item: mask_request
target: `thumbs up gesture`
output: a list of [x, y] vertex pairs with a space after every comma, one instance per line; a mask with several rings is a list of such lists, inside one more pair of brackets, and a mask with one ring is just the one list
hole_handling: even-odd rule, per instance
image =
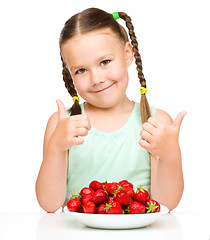
[[186, 114], [185, 110], [184, 112], [180, 112], [172, 123], [167, 125], [160, 122], [154, 117], [150, 117], [147, 122], [146, 122], [142, 125], [142, 129], [140, 133], [141, 138], [139, 141], [140, 146], [142, 147], [151, 153], [151, 154], [156, 156], [160, 158], [160, 159], [164, 159], [173, 154], [174, 151], [179, 145], [178, 141], [180, 129], [182, 122], [183, 119]]
[[85, 136], [88, 134], [88, 130], [90, 130], [91, 126], [90, 122], [86, 115], [76, 115], [68, 117], [67, 116], [65, 107], [62, 101], [60, 100], [56, 100], [56, 101], [58, 108], [58, 118], [57, 125], [51, 138], [51, 142], [53, 142], [57, 150], [62, 151], [66, 151], [72, 147], [74, 145], [80, 145], [84, 143], [84, 139], [83, 138], [79, 138], [79, 136]]

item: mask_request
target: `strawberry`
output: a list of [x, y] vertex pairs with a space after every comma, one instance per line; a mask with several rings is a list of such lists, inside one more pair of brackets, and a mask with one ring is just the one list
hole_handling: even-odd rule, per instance
[[127, 205], [122, 205], [122, 209], [124, 210], [124, 213], [128, 213], [127, 209], [128, 211], [128, 208], [133, 201], [134, 203], [134, 201], [131, 197], [131, 200], [129, 204]]
[[113, 196], [114, 194], [114, 190], [115, 192], [118, 188], [118, 183], [117, 182], [113, 182], [111, 183], [107, 183], [105, 187], [105, 189], [108, 193], [109, 195]]
[[107, 181], [100, 184], [102, 185], [102, 186], [105, 191], [106, 184], [107, 186]]
[[114, 201], [114, 197], [113, 196], [109, 196], [107, 202], [108, 204]]
[[83, 205], [83, 209], [84, 213], [89, 213], [94, 214], [96, 211], [96, 207], [94, 203], [95, 202], [89, 201], [88, 201]]
[[139, 202], [145, 205], [147, 201], [148, 202], [150, 199], [150, 195], [141, 185], [137, 190], [135, 194], [134, 195], [134, 200]]
[[145, 212], [145, 205], [142, 204], [136, 201], [133, 201], [129, 206], [127, 211], [129, 212], [127, 213], [134, 214], [140, 214]]
[[83, 196], [90, 194], [92, 195], [96, 192], [92, 189], [87, 187], [84, 187], [80, 192], [81, 197], [85, 197]]
[[122, 208], [119, 202], [113, 202], [109, 204], [106, 204], [106, 213], [109, 214], [122, 214]]
[[97, 207], [96, 212], [98, 214], [106, 214], [106, 204], [101, 204]]
[[104, 190], [105, 190], [105, 188], [107, 184], [107, 179], [105, 182], [101, 183]]
[[82, 199], [82, 203], [83, 205], [88, 201], [92, 201], [93, 199], [93, 195], [89, 194], [85, 195], [84, 195]]
[[76, 198], [72, 199], [70, 199], [67, 203], [67, 207], [69, 211], [74, 212], [78, 212], [81, 208], [82, 204], [80, 200]]
[[146, 209], [147, 213], [161, 212], [160, 211], [160, 204], [155, 200], [149, 200], [146, 204]]
[[93, 181], [89, 184], [89, 188], [94, 189], [92, 190], [96, 191], [100, 189], [103, 189], [103, 187], [101, 183], [95, 180]]
[[123, 188], [128, 187], [133, 188], [133, 184], [132, 184], [126, 180], [123, 180], [119, 182], [119, 186], [120, 184]]
[[122, 190], [120, 186], [118, 189], [118, 190], [115, 191], [114, 197], [114, 201], [118, 202], [122, 205], [127, 205], [131, 202], [131, 198], [127, 192], [123, 189]]
[[92, 199], [95, 204], [101, 204], [106, 203], [108, 196], [107, 198], [107, 193], [103, 190], [100, 189], [96, 191], [93, 196], [93, 199]]
[[160, 211], [160, 205], [156, 200], [150, 199], [150, 195], [141, 185], [135, 193], [133, 188], [133, 184], [126, 180], [123, 180], [119, 182], [115, 182], [107, 183], [107, 181], [102, 183], [94, 179], [89, 185], [89, 187], [83, 187], [78, 195], [74, 195], [71, 191], [72, 198], [67, 202], [67, 208], [72, 212], [77, 212], [93, 214], [95, 213], [100, 214], [132, 214], [151, 213]]
[[133, 198], [135, 193], [134, 189], [130, 187], [124, 187], [124, 190], [128, 193], [131, 198]]

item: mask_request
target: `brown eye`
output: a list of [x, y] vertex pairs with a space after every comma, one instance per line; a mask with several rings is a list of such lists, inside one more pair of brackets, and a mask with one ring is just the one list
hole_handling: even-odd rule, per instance
[[78, 74], [81, 74], [85, 72], [87, 70], [83, 68], [78, 70], [74, 73]]
[[106, 65], [110, 62], [112, 61], [110, 60], [105, 60], [100, 63], [102, 65], [100, 66], [105, 66]]

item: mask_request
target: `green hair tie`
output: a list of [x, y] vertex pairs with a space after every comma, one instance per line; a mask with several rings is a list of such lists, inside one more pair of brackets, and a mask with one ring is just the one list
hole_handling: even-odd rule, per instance
[[113, 12], [115, 13], [112, 13], [113, 18], [116, 20], [120, 18], [118, 12]]

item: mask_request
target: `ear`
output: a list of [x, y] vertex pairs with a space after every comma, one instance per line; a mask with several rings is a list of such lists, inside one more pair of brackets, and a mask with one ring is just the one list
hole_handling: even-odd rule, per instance
[[134, 58], [132, 44], [131, 46], [130, 42], [126, 42], [125, 47], [125, 55], [128, 68], [132, 63]]

